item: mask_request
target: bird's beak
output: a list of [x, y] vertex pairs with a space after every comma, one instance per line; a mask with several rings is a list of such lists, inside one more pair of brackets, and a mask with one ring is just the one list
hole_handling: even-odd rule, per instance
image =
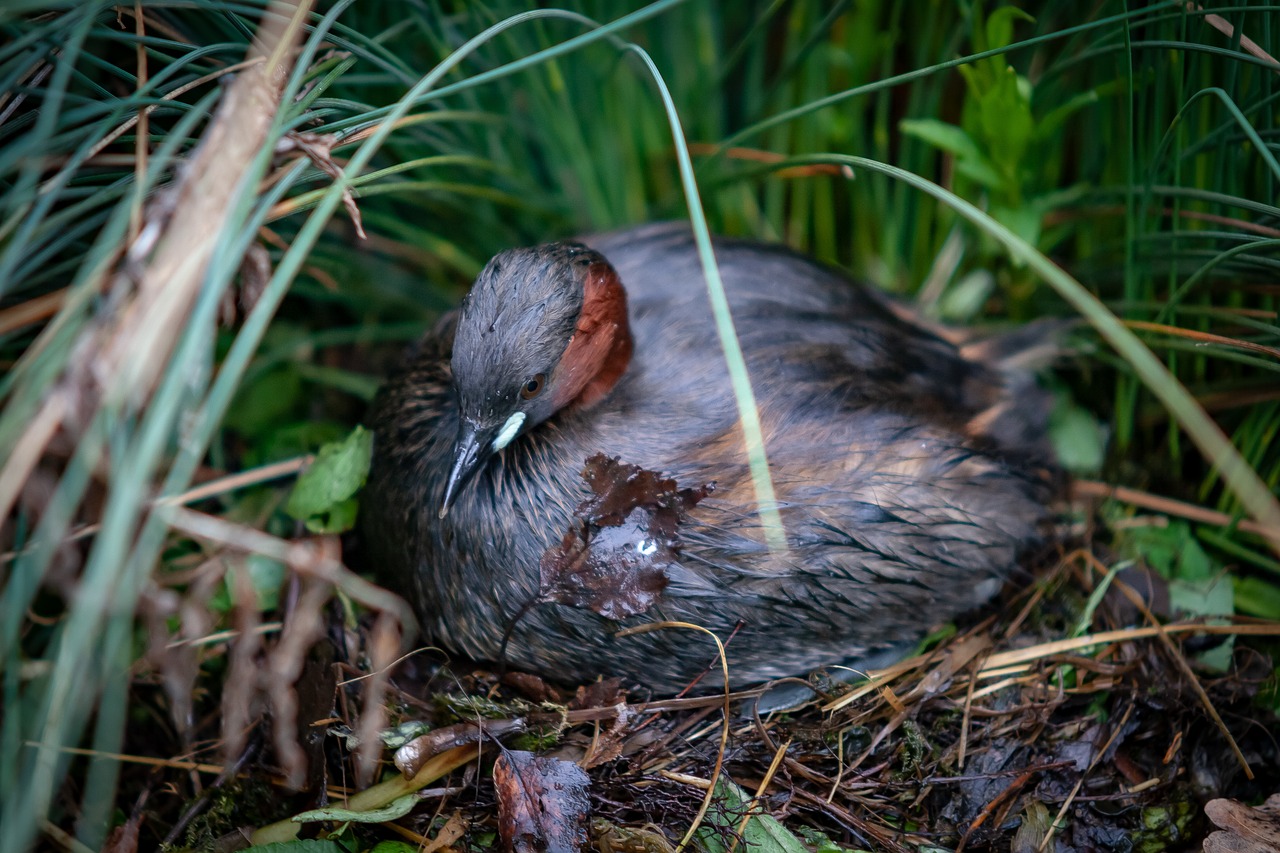
[[455, 497], [470, 478], [488, 457], [489, 434], [493, 430], [484, 430], [476, 424], [464, 418], [460, 423], [458, 435], [454, 447], [454, 462], [447, 483], [444, 498], [438, 514], [439, 519], [445, 518]]

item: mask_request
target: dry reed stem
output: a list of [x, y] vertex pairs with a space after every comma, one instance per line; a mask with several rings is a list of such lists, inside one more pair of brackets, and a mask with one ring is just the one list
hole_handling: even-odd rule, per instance
[[312, 455], [304, 455], [227, 475], [201, 484], [180, 494], [156, 500], [156, 505], [188, 504], [297, 473], [311, 464], [316, 458]]
[[417, 625], [412, 612], [401, 598], [353, 573], [315, 542], [307, 540], [292, 541], [281, 539], [259, 530], [214, 516], [189, 510], [178, 505], [159, 508], [170, 527], [197, 539], [222, 545], [241, 552], [259, 554], [284, 563], [299, 573], [324, 581], [342, 590], [353, 599], [372, 610], [390, 613], [408, 630]]
[[37, 414], [17, 441], [7, 462], [0, 471], [0, 521], [7, 519], [19, 494], [37, 465], [45, 449], [71, 408], [66, 393], [60, 389], [55, 389], [40, 408]]
[[[1254, 57], [1269, 63], [1276, 67], [1272, 70], [1280, 71], [1280, 63], [1250, 38], [1241, 33], [1239, 37], [1240, 47]], [[1229, 21], [1217, 14], [1210, 13], [1205, 15], [1205, 22], [1225, 35], [1229, 40], [1235, 38], [1236, 34], [1235, 29]], [[1187, 8], [1197, 11], [1203, 11], [1203, 7], [1199, 4], [1194, 2], [1187, 2]]]
[[[723, 723], [721, 731], [721, 738], [712, 775], [713, 779], [719, 779], [727, 748], [730, 725], [730, 706], [729, 670], [724, 645], [715, 633], [702, 626], [686, 622], [670, 621], [653, 623], [637, 626], [620, 631], [616, 636], [623, 637], [669, 628], [696, 630], [710, 636], [716, 645], [724, 682], [723, 703]], [[714, 798], [714, 784], [708, 791], [694, 820], [676, 848], [677, 853], [686, 849], [704, 818]]]
[[1226, 527], [1233, 527], [1247, 533], [1274, 539], [1280, 538], [1280, 532], [1272, 527], [1250, 519], [1237, 517], [1189, 503], [1152, 494], [1128, 487], [1087, 480], [1075, 480], [1070, 487], [1072, 499], [1083, 497], [1097, 497], [1115, 500], [1135, 506], [1200, 523]]
[[[293, 45], [300, 35], [310, 0], [275, 0], [264, 16], [260, 32], [251, 49], [250, 68], [233, 82], [172, 193], [150, 203], [140, 236], [131, 244], [111, 289], [120, 302], [112, 313], [96, 320], [77, 343], [71, 363], [18, 441], [0, 476], [0, 519], [8, 516], [19, 491], [60, 425], [75, 433], [89, 420], [80, 416], [108, 403], [128, 401], [138, 408], [145, 403], [185, 328], [185, 320], [199, 295], [219, 232], [230, 217], [241, 180], [265, 142], [292, 66]], [[129, 270], [140, 265], [141, 270], [133, 281]]]
[[[987, 678], [1025, 671], [1033, 661], [1092, 646], [1157, 637], [1163, 633], [1174, 634], [1197, 633], [1231, 635], [1280, 636], [1280, 623], [1260, 622], [1238, 622], [1222, 625], [1212, 625], [1196, 623], [1177, 623], [1163, 626], [1106, 631], [1075, 638], [1070, 638], [991, 655], [977, 674], [977, 678]], [[836, 711], [848, 706], [869, 694], [880, 690], [895, 679], [923, 665], [929, 660], [928, 656], [918, 656], [885, 669], [869, 671], [867, 682], [821, 707], [824, 712]], [[980, 690], [974, 696], [981, 696], [994, 691], [995, 687], [1015, 683], [1017, 679], [1011, 679], [1006, 682]]]
[[727, 853], [735, 853], [739, 841], [745, 832], [750, 819], [763, 812], [762, 800], [781, 764], [792, 741], [789, 739], [777, 748], [770, 764], [754, 795], [748, 802], [743, 816], [737, 828], [737, 832], [730, 845]]
[[[157, 507], [192, 503], [294, 474], [310, 465], [314, 460], [314, 455], [305, 455], [224, 476], [196, 486], [180, 494], [158, 499], [151, 506]], [[63, 539], [63, 545], [96, 534], [102, 526], [95, 523], [78, 528]], [[0, 552], [0, 564], [13, 559], [24, 551]], [[0, 495], [6, 494], [6, 483], [0, 475]], [[22, 458], [31, 458], [31, 454], [23, 453]], [[20, 489], [22, 481], [14, 479]], [[28, 430], [39, 435], [40, 430]], [[0, 512], [0, 519], [6, 516]]]
[[173, 212], [166, 225], [149, 221], [140, 240], [153, 225], [164, 229], [139, 279], [132, 300], [102, 329], [93, 374], [109, 399], [117, 394], [140, 406], [149, 396], [182, 331], [200, 290], [222, 226], [228, 221], [239, 192], [254, 189], [243, 185], [243, 179], [265, 144], [293, 63], [293, 52], [311, 4], [309, 0], [275, 0], [264, 15], [249, 57], [267, 60], [248, 69], [232, 83], [193, 156], [170, 204]]
[[40, 322], [57, 313], [64, 303], [68, 291], [66, 287], [31, 298], [0, 311], [0, 335]]
[[1125, 325], [1133, 329], [1186, 338], [1204, 344], [1214, 344], [1262, 354], [1280, 360], [1280, 348], [1273, 347], [1253, 342], [1205, 332], [1152, 322], [1135, 320], [1124, 320]]

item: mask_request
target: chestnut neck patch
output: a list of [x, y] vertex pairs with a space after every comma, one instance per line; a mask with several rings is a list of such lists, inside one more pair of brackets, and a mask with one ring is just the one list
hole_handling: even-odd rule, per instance
[[591, 262], [584, 273], [582, 306], [574, 332], [557, 366], [556, 395], [553, 402], [557, 409], [570, 405], [589, 407], [599, 402], [610, 392], [629, 365], [633, 350], [633, 341], [629, 325], [625, 290], [612, 266], [603, 260]]

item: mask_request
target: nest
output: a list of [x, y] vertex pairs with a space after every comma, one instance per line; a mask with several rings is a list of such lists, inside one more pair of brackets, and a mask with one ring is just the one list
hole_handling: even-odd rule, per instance
[[[1255, 803], [1277, 789], [1280, 777], [1276, 719], [1258, 701], [1274, 684], [1271, 662], [1249, 639], [1278, 632], [1270, 623], [1158, 622], [1147, 603], [1160, 598], [1159, 582], [1144, 572], [1107, 573], [1089, 549], [1066, 554], [977, 624], [934, 641], [922, 654], [849, 683], [815, 675], [812, 698], [785, 712], [759, 714], [755, 692], [651, 701], [613, 680], [563, 690], [529, 675], [442, 665], [439, 652], [424, 649], [371, 671], [388, 642], [375, 618], [351, 624], [340, 606], [320, 607], [312, 616], [328, 636], [308, 651], [280, 635], [260, 640], [257, 663], [279, 673], [278, 656], [299, 653], [297, 683], [260, 681], [261, 695], [237, 687], [246, 652], [209, 637], [197, 689], [198, 723], [185, 739], [170, 728], [160, 701], [149, 702], [130, 739], [124, 801], [136, 803], [128, 827], [195, 849], [223, 849], [310, 834], [353, 834], [368, 843], [395, 834], [434, 851], [485, 847], [540, 772], [520, 763], [536, 756], [586, 771], [579, 787], [584, 805], [571, 815], [599, 851], [672, 851], [691, 840], [714, 853], [752, 846], [777, 835], [820, 849], [1160, 850], [1181, 848], [1211, 829], [1203, 804], [1225, 798]], [[227, 650], [232, 664], [221, 690], [240, 695], [244, 735], [225, 765], [198, 762], [228, 750], [216, 703], [218, 649]], [[1229, 670], [1214, 673], [1197, 659], [1233, 637]], [[529, 841], [533, 828], [506, 840], [519, 849], [558, 849], [553, 840]], [[149, 680], [158, 687], [175, 676], [159, 668]], [[178, 758], [182, 739], [196, 747]]]

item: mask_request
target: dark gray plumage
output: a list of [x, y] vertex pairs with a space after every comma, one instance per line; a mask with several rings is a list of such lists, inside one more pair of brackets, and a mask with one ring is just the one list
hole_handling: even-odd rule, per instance
[[[616, 674], [660, 692], [676, 691], [715, 661], [714, 645], [700, 633], [670, 629], [618, 640], [618, 625], [592, 613], [557, 605], [535, 605], [512, 623], [538, 593], [539, 559], [563, 535], [586, 491], [579, 475], [585, 459], [598, 452], [675, 476], [682, 485], [717, 484], [683, 532], [682, 560], [654, 611], [627, 624], [671, 619], [697, 623], [727, 639], [732, 681], [740, 685], [858, 660], [919, 636], [931, 625], [988, 600], [1038, 535], [1052, 481], [1043, 445], [1046, 400], [1007, 348], [913, 322], [908, 310], [816, 263], [783, 249], [721, 239], [714, 246], [752, 378], [790, 550], [778, 556], [763, 545], [734, 401], [693, 241], [683, 227], [661, 224], [588, 239], [592, 251], [568, 243], [502, 253], [490, 262], [461, 308], [424, 339], [404, 369], [390, 380], [374, 405], [375, 458], [362, 503], [363, 538], [377, 570], [404, 589], [417, 606], [428, 639], [476, 660], [496, 660], [508, 629], [507, 662], [564, 682]], [[558, 368], [583, 307], [583, 277], [606, 257], [625, 287], [635, 355], [608, 395], [595, 406], [556, 406]], [[454, 492], [448, 517], [439, 517], [463, 432], [475, 432], [475, 459]], [[516, 409], [526, 412], [517, 438], [491, 457], [487, 451]], [[536, 375], [547, 376], [547, 390], [526, 401], [519, 390]], [[718, 684], [718, 666], [704, 685]], [[996, 352], [1001, 362], [975, 359]]]

